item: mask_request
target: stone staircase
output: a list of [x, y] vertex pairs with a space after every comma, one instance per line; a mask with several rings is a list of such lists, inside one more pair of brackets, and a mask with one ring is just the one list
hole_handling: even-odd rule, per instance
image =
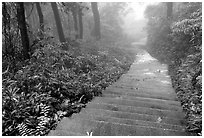
[[153, 58], [145, 51], [141, 51], [133, 65], [131, 67], [128, 73], [123, 75], [118, 81], [103, 91], [103, 97], [95, 97], [79, 114], [74, 114], [69, 118], [63, 118], [55, 130], [50, 131], [49, 136], [86, 136], [87, 132], [94, 136], [182, 136], [195, 135], [185, 131], [185, 126], [184, 113], [182, 112], [182, 108], [171, 85], [171, 81], [167, 73], [167, 66], [160, 64], [157, 60]]

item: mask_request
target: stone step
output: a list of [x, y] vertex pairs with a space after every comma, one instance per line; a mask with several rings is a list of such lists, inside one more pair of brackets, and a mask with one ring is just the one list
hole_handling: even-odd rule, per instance
[[120, 89], [122, 89], [127, 90], [131, 92], [135, 92], [140, 91], [146, 93], [148, 93], [153, 94], [151, 93], [166, 95], [172, 95], [172, 94], [176, 96], [175, 92], [174, 92], [173, 88], [164, 86], [158, 86], [154, 84], [150, 83], [151, 84], [140, 84], [142, 83], [138, 84], [139, 83], [135, 84], [131, 84], [131, 83], [126, 85], [121, 83], [116, 83], [118, 84], [114, 84], [109, 87], [110, 88], [117, 89], [115, 90]]
[[173, 125], [179, 125], [183, 126], [185, 123], [185, 121], [180, 119], [174, 119], [165, 117], [149, 115], [144, 114], [132, 113], [117, 111], [112, 111], [100, 109], [88, 108], [85, 109], [87, 110], [83, 110], [81, 111], [82, 115], [86, 114], [87, 115], [95, 115], [100, 116], [104, 117], [102, 116], [113, 117], [120, 118], [124, 119], [124, 118], [128, 119], [137, 120], [148, 121], [156, 123], [156, 122]]
[[153, 95], [158, 95], [166, 97], [175, 97], [176, 95], [176, 93], [172, 90], [174, 89], [163, 89], [159, 87], [157, 87], [150, 89], [152, 88], [148, 88], [140, 87], [136, 85], [129, 87], [124, 87], [123, 85], [119, 84], [115, 85], [117, 84], [115, 84], [111, 86], [106, 89], [108, 91], [112, 91], [116, 92], [114, 91], [121, 92], [125, 92], [140, 93], [152, 95], [155, 94]]
[[112, 123], [104, 121], [99, 121], [86, 119], [78, 118], [73, 119], [67, 118], [63, 118], [59, 125], [57, 127], [55, 131], [62, 130], [64, 130], [70, 132], [75, 132], [83, 134], [85, 134], [88, 132], [93, 132], [92, 135], [95, 136], [185, 136], [190, 134], [182, 131], [176, 131], [151, 127], [147, 127], [134, 125], [130, 125], [117, 123]]
[[86, 108], [83, 108], [80, 113], [74, 114], [69, 118], [63, 118], [54, 131], [53, 129], [48, 135], [61, 136], [76, 136], [87, 135], [87, 132], [92, 133], [93, 136], [141, 136], [188, 136], [193, 134], [185, 132], [185, 124], [186, 124], [183, 111], [179, 101], [171, 85], [171, 80], [166, 71], [168, 66], [162, 65], [155, 59], [153, 58], [147, 53], [143, 49], [141, 53], [137, 55], [137, 59], [133, 64], [127, 74], [122, 75], [119, 80], [105, 90], [104, 89], [102, 97], [95, 97], [91, 102], [87, 104]]
[[64, 130], [51, 130], [48, 135], [49, 136], [87, 136], [86, 133], [82, 134], [81, 133], [75, 132]]
[[[144, 78], [154, 79], [155, 78], [166, 79], [170, 80], [170, 76], [169, 78], [167, 72], [165, 73], [158, 73], [160, 74], [153, 72], [155, 71], [149, 71], [137, 70], [139, 71], [132, 70], [131, 72], [131, 69], [128, 73], [128, 74], [123, 75], [121, 79], [122, 80], [126, 80], [127, 78], [132, 79], [137, 79], [142, 80]], [[163, 71], [162, 69], [161, 71]]]
[[127, 74], [122, 75], [125, 77], [129, 77], [140, 78], [140, 76], [145, 77], [164, 77], [168, 75], [168, 70], [167, 70], [164, 68], [158, 68], [152, 69], [142, 68], [138, 69], [140, 68], [137, 69], [133, 67], [135, 66], [132, 66], [128, 72], [127, 73]]
[[171, 78], [166, 76], [168, 76], [167, 73], [163, 74], [158, 75], [160, 76], [157, 75], [153, 76], [149, 76], [145, 75], [146, 72], [146, 74], [150, 72], [151, 71], [144, 71], [144, 69], [139, 69], [136, 71], [135, 72], [135, 68], [134, 70], [130, 70], [129, 69], [128, 74], [121, 75], [124, 77], [122, 78], [137, 78], [138, 79], [146, 77], [157, 78]]
[[116, 123], [130, 125], [135, 125], [139, 126], [152, 127], [165, 129], [177, 131], [183, 131], [183, 132], [185, 131], [185, 127], [183, 126], [177, 125], [173, 125], [157, 123], [146, 121], [139, 120], [135, 120], [123, 118], [110, 117], [104, 116], [88, 115], [82, 115], [84, 116], [80, 116], [83, 118], [92, 120], [103, 121], [112, 123]]
[[135, 78], [126, 78], [120, 81], [116, 81], [118, 82], [113, 84], [115, 85], [122, 86], [130, 87], [139, 86], [145, 88], [149, 88], [149, 89], [153, 88], [156, 89], [156, 87], [158, 91], [163, 90], [168, 90], [173, 91], [171, 82], [170, 81], [170, 80], [159, 78], [149, 78], [143, 77], [145, 78], [139, 77], [142, 79], [138, 81], [137, 78], [135, 81]]
[[147, 90], [147, 94], [148, 92], [152, 93], [150, 90], [154, 91], [154, 93], [158, 93], [161, 94], [159, 93], [165, 94], [163, 93], [170, 94], [175, 93], [173, 89], [174, 88], [163, 86], [164, 87], [160, 86], [158, 91], [158, 87], [153, 86], [149, 85], [144, 86], [136, 82], [137, 83], [133, 85], [129, 84], [124, 84], [120, 82], [116, 82], [118, 83], [115, 83], [109, 87], [116, 88], [126, 89], [135, 90], [140, 90], [140, 89], [144, 91], [145, 90]]
[[155, 102], [162, 104], [166, 104], [175, 106], [179, 106], [180, 108], [181, 104], [181, 103], [177, 101], [166, 100], [160, 99], [151, 98], [143, 97], [135, 97], [126, 95], [114, 94], [110, 94], [107, 93], [103, 94], [103, 97], [106, 97], [119, 99], [130, 100], [139, 101], [150, 102], [154, 103]]
[[91, 102], [94, 103], [106, 103], [111, 104], [124, 105], [138, 107], [145, 107], [155, 109], [153, 108], [157, 109], [168, 110], [178, 111], [182, 111], [182, 108], [181, 107], [167, 104], [161, 104], [156, 102], [152, 102], [151, 104], [151, 102], [139, 101], [134, 100], [120, 99], [115, 98], [101, 97], [97, 97]]
[[103, 103], [99, 103], [93, 104], [95, 103], [90, 103], [88, 104], [87, 104], [86, 108], [105, 109], [103, 110], [106, 110], [117, 111], [133, 113], [144, 114], [157, 116], [173, 118], [182, 119], [184, 119], [184, 114], [183, 112], [175, 111], [163, 110], [159, 109], [155, 109], [143, 107], [126, 106], [122, 105], [112, 104]]
[[[133, 88], [137, 87], [142, 88], [145, 90], [145, 89], [149, 90], [147, 89], [152, 89], [159, 93], [162, 92], [166, 91], [168, 92], [172, 92], [174, 91], [172, 87], [172, 84], [168, 81], [163, 79], [163, 80], [159, 78], [158, 79], [154, 78], [155, 79], [149, 79], [142, 81], [135, 81], [132, 79], [127, 79], [123, 81], [118, 81], [118, 82], [113, 84], [113, 86], [117, 86], [120, 87], [122, 86], [124, 88], [129, 88], [133, 87]], [[145, 77], [144, 79], [146, 79]]]
[[130, 70], [129, 70], [127, 75], [125, 76], [129, 77], [133, 77], [131, 76], [137, 77], [141, 76], [145, 77], [143, 76], [148, 76], [153, 77], [151, 76], [162, 77], [168, 75], [168, 71], [164, 68], [160, 68], [150, 69], [146, 70], [148, 69], [144, 68], [146, 69], [142, 68], [137, 68], [136, 70], [136, 68], [132, 66]]
[[[166, 78], [166, 76], [168, 76], [168, 75], [167, 70], [163, 69], [158, 69], [149, 70], [142, 68], [144, 69], [134, 69], [130, 68], [132, 69], [128, 71], [128, 74], [124, 74], [123, 76], [125, 77], [123, 78], [127, 77], [134, 78], [132, 77], [136, 78], [151, 77], [162, 78]], [[170, 77], [167, 77], [167, 79], [168, 78]], [[160, 70], [160, 72], [158, 71]]]
[[161, 99], [165, 100], [178, 101], [178, 98], [174, 96], [169, 96], [156, 94], [144, 93], [137, 91], [139, 92], [130, 92], [122, 90], [118, 91], [112, 90], [113, 89], [109, 90], [107, 88], [104, 92], [103, 90], [104, 95], [105, 93], [112, 94], [118, 94], [131, 96], [136, 97], [144, 97], [148, 98]]
[[136, 88], [138, 88], [145, 91], [146, 89], [147, 91], [148, 92], [152, 92], [148, 90], [153, 90], [153, 92], [158, 93], [168, 93], [166, 94], [170, 93], [174, 92], [174, 91], [171, 84], [166, 84], [170, 82], [168, 82], [165, 80], [160, 80], [162, 79], [158, 80], [154, 79], [155, 80], [148, 80], [144, 82], [142, 81], [137, 82], [133, 82], [133, 80], [131, 80], [123, 82], [118, 82], [112, 85], [113, 86], [126, 89], [131, 89], [136, 90]]

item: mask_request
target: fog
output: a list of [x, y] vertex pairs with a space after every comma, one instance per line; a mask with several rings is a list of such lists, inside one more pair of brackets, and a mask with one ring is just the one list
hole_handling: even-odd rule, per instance
[[152, 2], [145, 2], [147, 3], [139, 2], [132, 2], [127, 4], [129, 5], [126, 7], [127, 13], [122, 19], [123, 19], [123, 24], [122, 26], [125, 33], [126, 34], [132, 39], [137, 42], [140, 41], [145, 41], [146, 39], [146, 28], [147, 20], [144, 16], [144, 12], [146, 8], [149, 5], [156, 4], [158, 3]]

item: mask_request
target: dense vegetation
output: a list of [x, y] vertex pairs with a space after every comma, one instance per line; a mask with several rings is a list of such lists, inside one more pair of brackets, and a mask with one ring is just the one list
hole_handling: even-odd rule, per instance
[[[82, 39], [82, 31], [68, 34], [66, 29], [65, 34], [58, 34], [60, 43], [57, 38], [57, 32], [51, 24], [60, 24], [59, 20], [53, 23], [54, 19], [49, 16], [52, 14], [51, 5], [47, 3], [19, 3], [3, 3], [3, 40], [3, 60], [2, 64], [3, 68], [2, 79], [2, 132], [3, 136], [36, 135], [46, 135], [50, 130], [55, 128], [58, 122], [65, 116], [69, 116], [79, 111], [95, 96], [100, 96], [104, 89], [119, 78], [124, 73], [128, 70], [134, 59], [134, 53], [124, 49], [123, 47], [127, 47], [129, 43], [125, 38], [120, 37], [120, 41], [113, 38], [111, 40], [103, 37], [106, 35], [102, 32], [107, 28], [101, 28], [102, 36], [95, 38], [85, 32], [86, 39]], [[88, 10], [91, 4], [85, 3], [57, 3], [57, 5], [63, 15], [67, 14], [73, 28], [67, 31], [77, 31], [83, 28], [74, 29], [76, 8], [80, 9], [77, 18], [81, 15], [80, 10], [85, 9], [84, 16], [90, 17]], [[26, 28], [20, 27], [23, 19], [19, 17], [17, 10], [22, 11], [25, 6], [33, 8], [26, 17]], [[26, 34], [25, 29], [28, 30], [29, 41], [28, 58], [24, 56], [26, 51], [23, 46], [23, 42], [21, 38]], [[37, 6], [40, 20], [38, 21], [37, 31], [35, 27], [36, 23], [35, 20], [29, 20], [29, 16], [35, 16], [35, 5]], [[113, 30], [104, 33], [116, 34], [115, 37], [123, 35]], [[59, 12], [56, 8], [56, 3], [52, 3], [53, 12]], [[94, 32], [92, 25], [89, 32]], [[24, 29], [24, 34], [18, 34], [23, 31], [20, 29]], [[64, 35], [66, 40], [59, 38]], [[40, 13], [39, 6], [43, 7]], [[70, 14], [73, 14], [73, 18], [70, 19]], [[55, 13], [55, 16], [60, 14]], [[65, 24], [62, 19], [62, 24]], [[83, 24], [86, 25], [86, 20]], [[46, 20], [50, 22], [45, 23]], [[77, 22], [82, 22], [82, 20]]]
[[[177, 94], [181, 101], [181, 103], [186, 114], [187, 123], [187, 127], [186, 127], [188, 131], [198, 133], [196, 134], [201, 135], [202, 131], [202, 3], [186, 2], [188, 3], [173, 3], [172, 7], [165, 3], [161, 3], [157, 5], [152, 5], [147, 8], [145, 13], [149, 21], [148, 22], [147, 30], [148, 32], [147, 49], [151, 54], [162, 62], [169, 64], [169, 73], [171, 76], [172, 82]], [[171, 8], [170, 11], [166, 9]]]

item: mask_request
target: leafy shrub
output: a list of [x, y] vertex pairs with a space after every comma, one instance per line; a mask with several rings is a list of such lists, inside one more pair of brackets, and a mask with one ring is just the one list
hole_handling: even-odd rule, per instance
[[179, 97], [180, 97], [182, 104], [183, 108], [186, 112], [186, 117], [188, 122], [187, 127], [188, 131], [195, 132], [201, 135], [202, 127], [202, 72], [202, 65], [201, 61], [202, 57], [202, 48], [201, 50], [202, 44], [202, 13], [201, 8], [198, 8], [198, 9], [191, 13], [187, 19], [184, 19], [174, 23], [172, 27], [172, 35], [176, 43], [180, 44], [181, 42], [186, 44], [183, 49], [183, 51], [182, 51], [185, 55], [180, 64], [174, 64], [172, 65], [176, 67], [176, 69], [170, 69], [172, 70], [176, 70], [176, 74], [172, 74], [172, 78], [174, 82], [174, 86]]
[[169, 66], [169, 69], [172, 80], [173, 86], [176, 91], [177, 94], [181, 101], [181, 103], [185, 112], [186, 112], [187, 126], [188, 131], [195, 132], [201, 135], [202, 125], [202, 76], [201, 72], [202, 72], [201, 64], [201, 60], [198, 61], [198, 59], [201, 59], [201, 55], [199, 54], [195, 55], [192, 55], [188, 56], [188, 58], [179, 65], [173, 64]]
[[[50, 129], [54, 129], [59, 120], [64, 116], [69, 116], [73, 113], [79, 112], [81, 108], [85, 107], [85, 104], [95, 96], [99, 96], [104, 89], [119, 78], [123, 73], [129, 69], [129, 67], [133, 61], [133, 55], [132, 57], [128, 54], [120, 50], [108, 48], [102, 49], [108, 52], [104, 54], [99, 54], [105, 52], [98, 49], [92, 49], [92, 53], [96, 54], [91, 54], [86, 50], [82, 51], [80, 47], [74, 47], [68, 43], [64, 44], [56, 44], [50, 43], [45, 40], [41, 40], [37, 45], [42, 45], [35, 49], [30, 60], [25, 63], [15, 74], [10, 76], [8, 72], [4, 73], [3, 78], [3, 85], [2, 94], [3, 100], [2, 109], [3, 130], [2, 128], [3, 135], [46, 135]], [[69, 51], [62, 50], [62, 46], [66, 46], [69, 47]], [[92, 46], [88, 46], [90, 51], [94, 44]]]
[[149, 13], [148, 10], [146, 12], [149, 19], [148, 27], [148, 50], [153, 56], [157, 58], [161, 61], [167, 63], [169, 66], [169, 73], [171, 76], [172, 82], [177, 94], [181, 101], [183, 108], [186, 113], [187, 125], [187, 131], [198, 133], [196, 134], [201, 135], [202, 131], [202, 90], [202, 53], [202, 18], [201, 3], [180, 3], [181, 8], [177, 8], [177, 11], [173, 14], [174, 16], [172, 20], [165, 19], [165, 16], [158, 12], [166, 9], [161, 4], [149, 7], [155, 12]]

